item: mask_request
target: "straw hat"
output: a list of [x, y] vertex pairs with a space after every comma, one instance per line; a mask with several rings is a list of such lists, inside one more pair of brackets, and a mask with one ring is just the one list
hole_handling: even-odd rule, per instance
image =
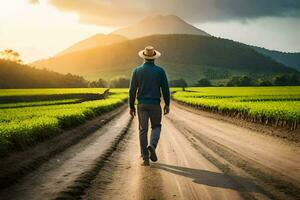
[[160, 57], [161, 55], [161, 53], [154, 49], [155, 48], [151, 46], [147, 46], [146, 48], [145, 46], [145, 49], [140, 51], [138, 54], [141, 58], [148, 59], [155, 59]]

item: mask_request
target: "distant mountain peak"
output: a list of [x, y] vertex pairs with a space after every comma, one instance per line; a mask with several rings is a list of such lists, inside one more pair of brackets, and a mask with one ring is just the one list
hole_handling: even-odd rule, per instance
[[128, 27], [122, 28], [111, 33], [122, 35], [131, 39], [147, 36], [151, 35], [166, 34], [188, 34], [195, 35], [210, 36], [209, 34], [202, 30], [188, 23], [179, 17], [175, 15], [157, 15], [153, 16], [149, 16], [137, 23], [133, 25]]
[[171, 21], [171, 20], [175, 21], [179, 21], [187, 23], [184, 20], [179, 17], [175, 15], [155, 15], [153, 16], [149, 16], [140, 21], [139, 23], [144, 23], [150, 20], [166, 20]]

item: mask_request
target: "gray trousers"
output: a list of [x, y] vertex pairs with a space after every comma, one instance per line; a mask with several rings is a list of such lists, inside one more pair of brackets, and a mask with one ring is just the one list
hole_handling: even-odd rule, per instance
[[158, 143], [159, 137], [160, 139], [161, 125], [162, 111], [160, 105], [140, 104], [138, 106], [137, 114], [138, 112], [139, 128], [139, 134], [141, 153], [144, 160], [149, 159], [149, 153], [147, 149], [148, 143], [148, 139], [147, 135], [148, 131], [148, 126], [149, 120], [150, 118], [151, 126], [151, 132], [150, 145], [152, 145], [156, 148]]

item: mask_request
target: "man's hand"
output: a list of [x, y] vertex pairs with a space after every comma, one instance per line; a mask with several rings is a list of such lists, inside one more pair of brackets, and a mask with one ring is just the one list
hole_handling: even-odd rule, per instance
[[164, 108], [164, 115], [168, 114], [170, 110], [169, 106], [165, 105]]
[[136, 110], [134, 109], [130, 109], [130, 112], [129, 112], [132, 117], [136, 116]]

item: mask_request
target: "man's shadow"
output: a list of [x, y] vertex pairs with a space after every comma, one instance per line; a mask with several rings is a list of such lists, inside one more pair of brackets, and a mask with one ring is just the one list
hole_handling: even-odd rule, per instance
[[186, 177], [193, 179], [193, 183], [194, 182], [198, 184], [202, 184], [214, 187], [218, 187], [231, 189], [243, 192], [254, 192], [259, 193], [263, 192], [261, 190], [251, 179], [243, 177], [237, 176], [231, 176], [221, 173], [208, 171], [199, 169], [195, 169], [165, 164], [159, 163], [152, 163], [151, 166], [155, 168], [163, 170], [168, 172]]

